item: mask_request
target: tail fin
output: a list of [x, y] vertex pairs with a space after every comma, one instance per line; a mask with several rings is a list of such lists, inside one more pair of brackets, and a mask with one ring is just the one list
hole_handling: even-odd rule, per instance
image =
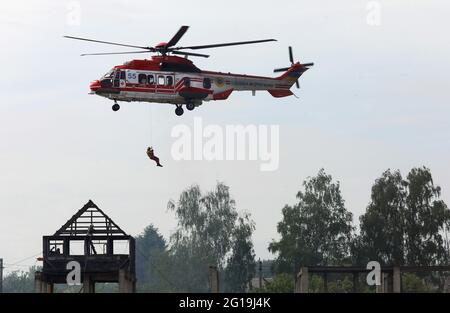
[[277, 79], [285, 82], [290, 84], [291, 88], [295, 83], [299, 78], [300, 78], [302, 74], [308, 70], [309, 68], [299, 63], [296, 63], [291, 66], [284, 74], [277, 78]]
[[299, 63], [296, 63], [291, 66], [284, 74], [276, 78], [280, 83], [276, 85], [277, 89], [267, 91], [274, 97], [278, 98], [285, 97], [293, 95], [293, 94], [290, 90], [293, 85], [297, 83], [298, 80], [301, 76], [308, 68]]

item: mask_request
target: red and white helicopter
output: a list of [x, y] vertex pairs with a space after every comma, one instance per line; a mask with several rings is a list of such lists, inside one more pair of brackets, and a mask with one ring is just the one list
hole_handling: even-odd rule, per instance
[[[131, 102], [136, 101], [158, 103], [167, 103], [176, 105], [175, 113], [179, 116], [184, 114], [183, 105], [189, 110], [193, 110], [205, 101], [218, 100], [226, 100], [233, 91], [252, 91], [254, 96], [257, 91], [266, 90], [274, 97], [279, 98], [294, 95], [290, 90], [295, 83], [299, 89], [298, 78], [314, 64], [310, 63], [303, 64], [294, 62], [292, 48], [289, 46], [289, 55], [291, 66], [275, 70], [274, 72], [285, 72], [280, 76], [275, 78], [206, 71], [201, 70], [194, 65], [188, 56], [203, 57], [209, 57], [209, 55], [180, 51], [184, 50], [196, 50], [277, 41], [273, 39], [194, 46], [176, 46], [189, 27], [184, 25], [168, 43], [161, 43], [154, 47], [139, 46], [68, 36], [63, 36], [67, 38], [139, 49], [143, 51], [84, 54], [81, 56], [92, 55], [104, 55], [146, 53], [158, 53], [149, 60], [133, 60], [120, 65], [116, 66], [101, 78], [90, 84], [91, 93], [108, 98], [114, 101], [113, 110], [118, 111], [120, 107], [117, 101]], [[180, 55], [185, 57], [174, 56]]]

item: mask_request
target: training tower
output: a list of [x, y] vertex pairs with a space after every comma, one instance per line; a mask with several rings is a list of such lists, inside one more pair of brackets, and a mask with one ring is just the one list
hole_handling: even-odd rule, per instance
[[[95, 293], [95, 283], [119, 283], [119, 292], [126, 293], [135, 292], [136, 281], [135, 270], [135, 241], [133, 237], [127, 234], [115, 223], [90, 199], [87, 204], [82, 208], [58, 230], [51, 236], [43, 236], [43, 266], [41, 271], [35, 273], [35, 291], [41, 293], [51, 293], [54, 289], [54, 284], [66, 284], [68, 275], [75, 267], [68, 268], [68, 264], [79, 264], [81, 282], [80, 291], [91, 293]], [[71, 279], [76, 277], [70, 274]]]

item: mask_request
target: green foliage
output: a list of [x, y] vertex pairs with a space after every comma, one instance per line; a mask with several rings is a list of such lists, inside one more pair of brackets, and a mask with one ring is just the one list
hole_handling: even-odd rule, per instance
[[282, 211], [282, 221], [278, 223], [277, 230], [281, 237], [280, 241], [273, 241], [269, 246], [270, 251], [278, 254], [277, 262], [279, 266], [279, 271], [290, 272], [295, 271], [302, 265], [327, 265], [338, 264], [344, 260], [349, 254], [353, 228], [351, 224], [352, 220], [352, 214], [346, 210], [341, 194], [339, 182], [333, 182], [331, 177], [322, 168], [316, 177], [308, 178], [303, 184], [304, 190], [297, 193], [298, 203], [293, 206], [285, 206]]
[[405, 240], [406, 252], [406, 259], [408, 264], [428, 265], [443, 264], [449, 261], [448, 251], [445, 250], [443, 234], [444, 229], [450, 225], [450, 211], [444, 201], [440, 200], [441, 188], [438, 186], [434, 186], [432, 176], [430, 170], [426, 168], [416, 168], [411, 170], [407, 177], [408, 194], [406, 198], [405, 226], [406, 232]]
[[365, 214], [360, 217], [360, 235], [354, 241], [353, 250], [356, 263], [363, 264], [370, 260], [376, 260], [389, 265], [428, 265], [445, 264], [450, 260], [443, 235], [447, 230], [450, 224], [450, 211], [440, 198], [440, 187], [434, 186], [431, 174], [428, 168], [416, 168], [411, 170], [405, 181], [398, 170], [393, 172], [389, 170], [384, 173], [381, 178], [377, 179], [372, 189], [371, 201]]
[[266, 282], [265, 286], [264, 287], [255, 289], [255, 292], [260, 293], [293, 293], [294, 291], [294, 280], [293, 276], [285, 273], [284, 273], [276, 275], [271, 281]]
[[[315, 274], [310, 275], [309, 288], [309, 293], [352, 293], [354, 288], [353, 287], [353, 279], [350, 275], [340, 274], [329, 274], [327, 281], [327, 291], [325, 288], [324, 279], [322, 276]], [[356, 292], [367, 293], [374, 292], [376, 288], [370, 287], [366, 284], [364, 275], [360, 275], [357, 281]]]
[[207, 261], [212, 259], [205, 255], [206, 251], [197, 246], [190, 245], [187, 241], [182, 244], [180, 244], [175, 248], [171, 248], [169, 256], [167, 266], [163, 273], [168, 274], [168, 280], [172, 283], [173, 291], [178, 292], [197, 292], [202, 293], [209, 292], [208, 267], [212, 264]]
[[227, 261], [227, 266], [225, 270], [225, 291], [234, 292], [245, 292], [248, 286], [248, 282], [251, 280], [255, 270], [255, 256], [251, 239], [252, 234], [255, 229], [254, 223], [250, 219], [248, 215], [238, 218], [238, 223], [233, 233], [232, 252]]
[[136, 272], [138, 284], [137, 288], [140, 291], [153, 292], [151, 291], [165, 290], [170, 289], [160, 271], [161, 264], [166, 263], [168, 257], [166, 249], [166, 241], [159, 233], [157, 228], [152, 225], [148, 225], [145, 229], [143, 233], [135, 238], [136, 242]]
[[431, 292], [432, 288], [422, 279], [418, 277], [418, 276], [411, 273], [406, 273], [402, 275], [402, 292], [409, 293], [420, 293]]
[[309, 279], [309, 292], [312, 293], [321, 293], [325, 292], [324, 283], [324, 281], [322, 277], [321, 276], [312, 274]]
[[4, 277], [3, 284], [3, 291], [6, 293], [30, 293], [34, 292], [34, 274], [37, 269], [36, 267], [30, 267], [29, 271], [15, 271], [10, 273]]
[[254, 225], [249, 215], [239, 216], [235, 206], [235, 201], [231, 198], [228, 186], [219, 182], [214, 190], [202, 196], [199, 186], [193, 186], [184, 191], [180, 196], [178, 203], [170, 202], [168, 208], [174, 212], [178, 220], [178, 228], [171, 238], [171, 245], [170, 254], [174, 268], [174, 272], [178, 274], [178, 286], [182, 291], [193, 292], [209, 292], [208, 266], [216, 266], [222, 275], [222, 289], [229, 292], [235, 292], [244, 291], [254, 273], [255, 265], [255, 258], [251, 236], [254, 230]]
[[406, 195], [406, 186], [401, 176], [399, 171], [393, 172], [388, 170], [377, 180], [372, 188], [371, 201], [365, 214], [360, 217], [360, 237], [356, 239], [354, 243], [355, 255], [357, 262], [365, 264], [371, 260], [376, 260], [385, 264], [404, 264], [404, 247], [403, 242], [404, 226], [403, 219], [404, 203]]
[[331, 293], [349, 293], [353, 292], [353, 282], [347, 276], [343, 279], [339, 279], [332, 281], [328, 283], [328, 292]]
[[164, 251], [156, 250], [151, 252], [151, 256], [147, 259], [143, 265], [145, 270], [144, 280], [139, 281], [139, 277], [137, 284], [137, 292], [174, 292], [178, 290], [176, 282], [177, 277], [175, 276], [176, 270], [176, 265], [169, 251]]

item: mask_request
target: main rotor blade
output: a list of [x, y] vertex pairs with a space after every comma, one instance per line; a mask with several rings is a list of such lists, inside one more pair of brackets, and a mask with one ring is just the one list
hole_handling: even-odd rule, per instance
[[182, 38], [189, 28], [189, 26], [182, 26], [172, 39], [167, 43], [166, 47], [171, 47], [177, 44], [181, 38]]
[[294, 64], [293, 50], [291, 46], [289, 46], [289, 57], [291, 64]]
[[103, 41], [95, 40], [91, 39], [76, 37], [68, 36], [64, 36], [62, 37], [72, 39], [79, 40], [93, 42], [107, 44], [119, 46], [130, 47], [135, 48], [144, 49], [152, 51], [152, 48], [148, 47], [138, 46], [131, 45], [118, 43]]
[[314, 63], [303, 63], [305, 64], [300, 64], [306, 67], [314, 66]]
[[108, 55], [114, 55], [129, 54], [146, 53], [150, 53], [150, 51], [135, 51], [133, 52], [122, 52], [104, 53], [97, 53], [81, 54], [81, 56], [91, 56]]
[[211, 57], [209, 55], [193, 53], [185, 52], [175, 51], [170, 52], [173, 54], [189, 56], [203, 57], [207, 58]]
[[170, 49], [168, 50], [175, 50], [194, 49], [192, 50], [204, 49], [222, 47], [230, 46], [243, 45], [260, 43], [278, 41], [274, 39], [266, 39], [264, 40], [248, 41], [240, 42], [224, 43], [208, 45], [193, 46], [183, 47], [178, 47]]

